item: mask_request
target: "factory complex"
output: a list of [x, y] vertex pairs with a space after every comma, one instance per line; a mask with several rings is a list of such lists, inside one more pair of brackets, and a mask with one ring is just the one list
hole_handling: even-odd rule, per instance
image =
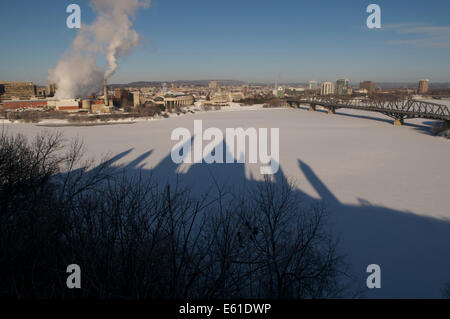
[[105, 80], [104, 91], [104, 96], [99, 98], [94, 95], [88, 98], [78, 99], [59, 99], [54, 96], [57, 89], [55, 85], [49, 84], [44, 88], [40, 88], [30, 82], [0, 82], [0, 109], [7, 110], [42, 109], [49, 109], [66, 112], [78, 112], [109, 113], [114, 106], [113, 104], [114, 98], [109, 97], [107, 86]]

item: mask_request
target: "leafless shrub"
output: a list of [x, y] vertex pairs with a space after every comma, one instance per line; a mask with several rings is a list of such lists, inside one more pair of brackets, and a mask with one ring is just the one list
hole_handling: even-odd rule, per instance
[[449, 299], [450, 299], [450, 281], [445, 284], [443, 289], [442, 290], [442, 294], [444, 298]]
[[[290, 183], [276, 185], [267, 179], [265, 181], [232, 201], [232, 205], [224, 212], [219, 212], [219, 218], [215, 220], [215, 227], [209, 232], [218, 235], [217, 243], [220, 260], [220, 270], [213, 271], [212, 274], [221, 273], [222, 286], [232, 290], [226, 292], [226, 296], [239, 297], [280, 298], [333, 298], [341, 296], [344, 288], [338, 280], [346, 274], [346, 267], [342, 256], [337, 253], [337, 242], [333, 240], [326, 228], [326, 210], [320, 206], [306, 209], [294, 191], [294, 186]], [[220, 297], [223, 292], [219, 290], [217, 295], [207, 297]]]
[[16, 112], [7, 112], [6, 115], [7, 119], [11, 121], [21, 121], [27, 123], [39, 123], [41, 119], [41, 112], [37, 111], [28, 110], [21, 112], [14, 111]]
[[444, 122], [435, 122], [432, 127], [432, 133], [435, 135], [440, 135], [444, 137], [450, 138], [450, 126]]
[[163, 105], [151, 104], [149, 103], [142, 107], [137, 108], [138, 117], [144, 116], [147, 117], [152, 117], [160, 114], [164, 111], [164, 107]]
[[283, 107], [284, 105], [284, 101], [280, 99], [272, 99], [265, 104], [264, 103], [263, 108], [276, 108]]
[[[81, 297], [114, 298], [316, 298], [340, 297], [346, 287], [341, 281], [345, 271], [345, 264], [326, 226], [326, 214], [323, 208], [306, 209], [291, 184], [274, 185], [269, 179], [241, 193], [226, 191], [216, 183], [216, 191], [197, 197], [188, 189], [175, 185], [160, 186], [154, 179], [111, 169], [106, 159], [96, 166], [92, 160], [85, 159], [83, 143], [78, 140], [68, 143], [59, 134], [47, 133], [40, 135], [30, 144], [23, 136], [11, 136], [3, 131], [0, 141], [0, 296], [51, 298]], [[82, 267], [83, 289], [76, 294], [66, 287], [66, 267], [74, 262]]]

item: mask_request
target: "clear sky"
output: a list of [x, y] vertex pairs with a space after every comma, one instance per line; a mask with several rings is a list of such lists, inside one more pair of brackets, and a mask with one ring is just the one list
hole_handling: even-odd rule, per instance
[[[374, 0], [370, 1], [352, 0], [230, 0], [226, 1], [210, 0], [153, 0], [150, 8], [139, 12], [134, 21], [134, 27], [141, 37], [142, 43], [129, 55], [121, 60], [118, 71], [110, 82], [119, 83], [144, 80], [164, 80], [234, 79], [247, 81], [280, 82], [303, 82], [312, 79], [323, 81], [344, 77], [355, 83], [364, 80], [391, 82], [403, 81], [414, 82], [426, 77], [435, 82], [450, 82], [450, 0]], [[78, 3], [82, 9], [82, 22], [88, 24], [95, 18], [87, 0], [21, 0], [17, 1], [2, 1], [0, 8], [0, 80], [32, 81], [42, 84], [46, 83], [48, 69], [53, 68], [61, 56], [69, 47], [77, 31], [66, 27], [66, 7], [71, 3]], [[366, 7], [372, 3], [381, 5], [383, 29], [369, 30], [366, 26]]]

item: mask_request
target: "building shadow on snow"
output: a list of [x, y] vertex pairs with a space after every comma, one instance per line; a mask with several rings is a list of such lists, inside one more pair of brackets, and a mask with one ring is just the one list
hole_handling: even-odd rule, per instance
[[[330, 218], [333, 234], [339, 237], [342, 250], [347, 256], [353, 272], [357, 278], [361, 278], [361, 287], [365, 287], [365, 281], [368, 275], [366, 271], [368, 265], [377, 264], [381, 266], [382, 276], [382, 288], [373, 290], [366, 289], [364, 296], [371, 298], [439, 298], [441, 289], [450, 278], [450, 222], [418, 215], [426, 212], [409, 212], [373, 205], [367, 200], [359, 198], [359, 204], [343, 204], [316, 174], [311, 166], [298, 159], [298, 167], [320, 198], [315, 198], [302, 191], [302, 184], [294, 191], [302, 198], [305, 205], [324, 205], [330, 213]], [[144, 177], [155, 178], [162, 184], [175, 183], [191, 187], [194, 192], [202, 193], [212, 189], [216, 184], [235, 191], [249, 189], [263, 182], [247, 176], [245, 164], [192, 164], [180, 172], [181, 165], [174, 164], [170, 154], [152, 169], [143, 169], [145, 160], [152, 155], [152, 150], [141, 155], [124, 167], [126, 174], [139, 174]], [[281, 168], [273, 177], [273, 183], [281, 185], [290, 179]], [[132, 152], [132, 148], [116, 156], [107, 163], [112, 166], [120, 159]], [[229, 149], [224, 145], [224, 159]]]

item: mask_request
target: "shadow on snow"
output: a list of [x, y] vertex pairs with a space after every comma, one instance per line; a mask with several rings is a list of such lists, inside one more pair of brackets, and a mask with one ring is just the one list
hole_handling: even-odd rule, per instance
[[[313, 198], [301, 190], [301, 184], [296, 190], [306, 205], [321, 205], [326, 207], [330, 214], [333, 233], [339, 237], [343, 252], [347, 254], [348, 260], [356, 277], [361, 278], [361, 287], [365, 287], [365, 281], [367, 277], [366, 269], [369, 264], [381, 265], [382, 277], [382, 288], [373, 290], [366, 289], [364, 297], [375, 298], [440, 298], [442, 285], [450, 279], [450, 222], [403, 211], [373, 205], [367, 200], [359, 199], [360, 205], [342, 203], [315, 173], [312, 167], [298, 159], [298, 167], [319, 195], [320, 199]], [[256, 186], [262, 182], [246, 176], [245, 164], [191, 164], [183, 174], [179, 172], [180, 166], [173, 163], [170, 154], [152, 169], [143, 169], [146, 159], [151, 156], [152, 150], [141, 155], [124, 167], [126, 174], [141, 174], [144, 178], [151, 175], [162, 183], [179, 183], [183, 186], [190, 186], [196, 192], [202, 193], [209, 190], [217, 183], [235, 191]], [[273, 177], [273, 183], [285, 183], [288, 179], [281, 168]], [[111, 166], [131, 152], [132, 148], [112, 158], [107, 164]], [[224, 144], [224, 159], [228, 150]]]

